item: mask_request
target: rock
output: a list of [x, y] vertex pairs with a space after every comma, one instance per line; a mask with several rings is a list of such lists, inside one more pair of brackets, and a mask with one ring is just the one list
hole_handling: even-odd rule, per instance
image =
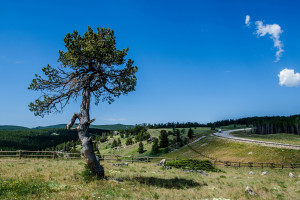
[[186, 172], [196, 173], [207, 176], [210, 175], [201, 170], [184, 170], [184, 169], [181, 171]]
[[113, 163], [113, 166], [128, 166], [128, 163], [119, 163], [121, 164], [117, 163]]
[[160, 166], [164, 166], [166, 163], [166, 159], [162, 159], [159, 163]]
[[208, 143], [204, 143], [200, 146], [206, 146], [207, 144]]
[[164, 167], [167, 171], [168, 170], [173, 168], [170, 166], [163, 166], [163, 169]]
[[207, 176], [208, 176], [208, 174], [201, 170], [197, 170], [197, 173]]
[[289, 174], [289, 177], [294, 178], [294, 175], [291, 171]]
[[118, 182], [123, 182], [123, 179], [119, 178], [112, 178], [111, 180]]
[[249, 173], [250, 175], [254, 175], [256, 174], [252, 171], [250, 171]]
[[252, 152], [247, 153], [250, 155], [251, 155], [254, 153]]
[[266, 170], [264, 173], [263, 171], [261, 175], [267, 175], [268, 173]]
[[249, 194], [253, 196], [257, 196], [257, 193], [252, 190], [248, 185], [245, 190], [245, 193], [248, 194]]

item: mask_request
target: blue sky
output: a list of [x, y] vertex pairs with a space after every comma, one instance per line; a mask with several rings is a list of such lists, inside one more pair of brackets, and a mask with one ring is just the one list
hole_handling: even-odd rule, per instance
[[[88, 26], [114, 29], [118, 48], [130, 48], [128, 58], [135, 60], [135, 64], [139, 67], [136, 91], [121, 97], [112, 104], [101, 103], [97, 106], [92, 105], [91, 117], [97, 118], [94, 124], [107, 124], [122, 123], [126, 124], [167, 122], [174, 121], [185, 122], [190, 121], [203, 123], [224, 119], [254, 116], [300, 114], [300, 90], [298, 86], [300, 82], [300, 29], [299, 25], [300, 17], [299, 9], [300, 5], [297, 1], [150, 1], [99, 1], [9, 1], [0, 3], [0, 86], [1, 97], [0, 104], [0, 124], [11, 124], [32, 127], [42, 125], [48, 125], [68, 122], [73, 112], [79, 112], [79, 102], [74, 102], [67, 106], [63, 113], [50, 115], [43, 118], [34, 116], [28, 109], [28, 104], [39, 96], [38, 92], [26, 90], [36, 72], [41, 74], [41, 68], [47, 65], [58, 66], [58, 50], [64, 50], [63, 39], [66, 33], [77, 30], [82, 34], [86, 31]], [[265, 29], [277, 24], [280, 28], [279, 38], [283, 51], [280, 60], [276, 62], [275, 54], [278, 50], [271, 36], [273, 29], [268, 29], [264, 37], [258, 35], [257, 21], [261, 21]], [[284, 82], [280, 85], [278, 76], [281, 71]], [[246, 15], [250, 16], [249, 26], [244, 23]]]

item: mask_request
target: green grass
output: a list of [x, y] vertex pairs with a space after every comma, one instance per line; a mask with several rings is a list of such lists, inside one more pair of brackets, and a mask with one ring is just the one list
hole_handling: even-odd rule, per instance
[[[164, 149], [160, 149], [158, 154], [156, 155], [151, 155], [151, 153], [152, 143], [148, 143], [145, 141], [143, 141], [144, 147], [145, 152], [143, 154], [139, 154], [137, 150], [138, 150], [138, 143], [136, 143], [132, 145], [126, 146], [126, 139], [128, 138], [121, 138], [122, 146], [123, 147], [119, 147], [116, 149], [110, 149], [111, 145], [110, 145], [115, 138], [116, 140], [121, 137], [119, 135], [117, 136], [113, 136], [113, 138], [108, 138], [110, 139], [106, 142], [99, 144], [99, 149], [102, 155], [103, 154], [115, 154], [123, 156], [159, 156], [163, 154], [164, 154]], [[194, 140], [195, 139], [202, 136], [207, 136], [215, 132], [214, 130], [210, 130], [210, 128], [205, 128], [201, 127], [199, 128], [193, 129], [195, 136]], [[159, 138], [160, 132], [161, 130], [172, 131], [172, 129], [149, 129], [148, 132], [150, 133], [151, 137], [154, 137]], [[186, 137], [187, 137], [188, 128], [186, 128], [185, 134], [181, 134], [181, 136]], [[173, 135], [169, 135], [169, 139], [171, 140], [175, 137]]]
[[235, 132], [231, 134], [238, 137], [239, 137], [251, 139], [261, 141], [275, 142], [278, 143], [287, 144], [300, 145], [300, 135], [290, 134], [283, 133], [271, 134], [264, 135], [258, 134], [251, 134], [250, 132], [238, 131], [240, 132]]
[[254, 162], [277, 163], [300, 163], [300, 150], [289, 149], [270, 147], [253, 144], [238, 142], [230, 141], [232, 140], [221, 139], [214, 137], [208, 137], [201, 140], [191, 145], [193, 149], [195, 149], [197, 152], [186, 146], [163, 156], [182, 159], [186, 158], [197, 159], [204, 159], [205, 157], [201, 156], [198, 152], [200, 152], [203, 154], [208, 155], [219, 160], [237, 162]]
[[[111, 162], [106, 161], [102, 163], [106, 172], [107, 180], [101, 180], [91, 179], [87, 181], [82, 177], [82, 173], [85, 163], [83, 160], [58, 160], [36, 159], [0, 159], [1, 164], [0, 167], [1, 174], [0, 179], [9, 183], [1, 191], [0, 195], [0, 199], [62, 199], [72, 200], [85, 199], [166, 199], [174, 200], [183, 199], [242, 199], [299, 199], [300, 189], [300, 178], [289, 178], [289, 172], [293, 172], [296, 176], [300, 175], [300, 169], [287, 169], [281, 170], [240, 168], [240, 169], [220, 167], [223, 172], [207, 172], [210, 176], [203, 176], [195, 173], [183, 172], [179, 169], [166, 170], [155, 164], [157, 163], [135, 163], [120, 167], [113, 166]], [[251, 188], [259, 195], [255, 197], [247, 195], [244, 191], [247, 185]], [[264, 176], [260, 175], [264, 171], [268, 171], [268, 174]], [[249, 175], [250, 170], [254, 171], [256, 175]], [[22, 185], [22, 190], [16, 189]]]

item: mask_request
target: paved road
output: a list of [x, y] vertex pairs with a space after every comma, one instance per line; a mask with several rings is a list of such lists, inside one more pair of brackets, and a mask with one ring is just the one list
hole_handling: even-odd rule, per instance
[[[235, 129], [237, 130], [222, 131], [221, 133], [217, 132], [212, 135], [214, 135], [218, 137], [234, 140], [248, 143], [252, 143], [259, 144], [265, 146], [269, 146], [283, 148], [296, 149], [300, 149], [300, 145], [283, 144], [281, 143], [268, 142], [255, 140], [244, 138], [236, 137], [230, 134], [230, 133], [238, 131], [242, 131], [246, 129]], [[248, 130], [250, 129], [249, 127]]]

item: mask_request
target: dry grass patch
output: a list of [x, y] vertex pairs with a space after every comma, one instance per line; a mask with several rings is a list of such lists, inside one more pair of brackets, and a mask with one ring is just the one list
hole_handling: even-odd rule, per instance
[[[226, 173], [208, 172], [210, 176], [203, 176], [193, 173], [183, 172], [179, 169], [166, 170], [158, 166], [154, 163], [129, 163], [129, 166], [112, 166], [113, 163], [105, 161], [103, 164], [106, 171], [107, 180], [95, 180], [97, 179], [84, 180], [81, 174], [84, 169], [84, 160], [58, 160], [36, 159], [26, 159], [19, 161], [14, 161], [7, 159], [1, 159], [0, 172], [0, 176], [1, 180], [42, 180], [46, 185], [45, 189], [42, 187], [40, 195], [23, 193], [21, 196], [8, 195], [7, 191], [1, 190], [0, 199], [12, 199], [15, 197], [18, 199], [120, 199], [209, 199], [217, 198], [236, 199], [296, 199], [300, 196], [300, 178], [289, 178], [288, 173], [292, 170], [267, 170], [269, 173], [265, 176], [260, 175], [263, 169], [252, 169], [256, 175], [249, 175], [250, 168], [235, 169], [222, 167], [221, 169]], [[257, 197], [250, 197], [244, 193], [246, 186], [251, 187], [254, 191], [258, 193]], [[295, 169], [292, 171], [296, 176], [300, 175], [300, 169]]]

